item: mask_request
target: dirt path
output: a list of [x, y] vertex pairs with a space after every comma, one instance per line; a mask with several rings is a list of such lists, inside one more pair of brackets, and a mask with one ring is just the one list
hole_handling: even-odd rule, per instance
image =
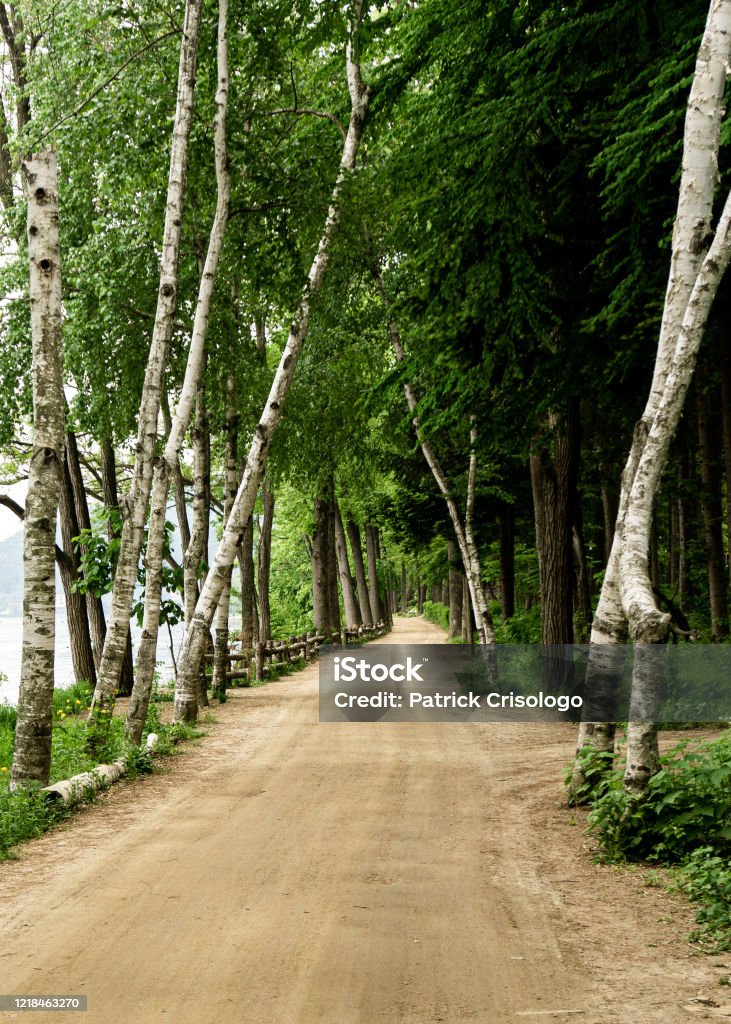
[[[26, 846], [19, 861], [0, 865], [0, 994], [87, 994], [89, 1024], [194, 1024], [423, 1024], [474, 1021], [483, 1024], [578, 1021], [588, 1024], [678, 1024], [700, 1017], [731, 1017], [731, 1003], [718, 981], [729, 972], [725, 958], [692, 958], [683, 938], [693, 917], [682, 903], [644, 884], [644, 876], [592, 864], [580, 823], [560, 802], [560, 778], [572, 749], [574, 729], [533, 725], [358, 724], [322, 725], [317, 722], [317, 669], [261, 689], [233, 691], [203, 744], [175, 762], [171, 772], [116, 788], [60, 830]], [[390, 640], [439, 643], [444, 633], [420, 620], [399, 620]], [[29, 1019], [58, 1022], [59, 1013], [35, 1012]], [[6, 1013], [0, 1020], [28, 1019], [27, 1014]]]

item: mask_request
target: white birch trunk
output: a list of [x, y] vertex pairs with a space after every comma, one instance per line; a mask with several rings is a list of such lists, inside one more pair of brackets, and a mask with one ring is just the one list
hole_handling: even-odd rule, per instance
[[180, 244], [187, 165], [188, 145], [192, 116], [201, 8], [201, 0], [187, 0], [179, 66], [176, 109], [172, 142], [157, 307], [140, 406], [133, 484], [128, 500], [120, 505], [123, 516], [122, 536], [112, 598], [112, 605], [97, 683], [87, 725], [87, 745], [92, 752], [96, 752], [105, 741], [126, 650], [129, 621], [153, 475], [153, 461], [163, 380], [176, 305]]
[[[226, 674], [229, 668], [228, 652], [229, 638], [229, 616], [233, 565], [229, 565], [216, 613], [212, 691], [214, 696], [221, 701], [225, 701], [227, 683]], [[225, 484], [223, 518], [224, 522], [228, 521], [237, 494], [239, 482], [238, 444], [237, 418], [235, 403], [235, 380], [230, 375], [227, 380], [227, 414]]]
[[[609, 654], [600, 654], [594, 645], [619, 644], [627, 641], [628, 625], [620, 589], [620, 568], [627, 513], [636, 470], [643, 452], [646, 438], [661, 403], [667, 377], [672, 367], [676, 343], [696, 278], [712, 235], [711, 223], [714, 192], [718, 176], [718, 150], [726, 79], [731, 51], [731, 0], [712, 0], [699, 51], [685, 121], [683, 162], [676, 219], [673, 234], [670, 271], [652, 384], [643, 416], [636, 429], [623, 477], [614, 539], [591, 631], [592, 648], [587, 679], [591, 687], [594, 675], [601, 677], [603, 670], [595, 661], [613, 660]], [[588, 722], [580, 730], [579, 745], [591, 741], [592, 730]]]
[[[672, 366], [665, 380], [662, 397], [644, 446], [634, 479], [624, 526], [624, 540], [620, 562], [621, 596], [632, 640], [641, 646], [665, 643], [670, 625], [670, 615], [659, 610], [656, 605], [649, 576], [648, 555], [653, 506], [671, 442], [675, 434], [692, 378], [703, 334], [718, 287], [731, 259], [731, 193], [727, 198], [713, 241], [699, 272], [689, 300], [676, 346]], [[625, 786], [631, 794], [643, 791], [650, 777], [657, 769], [657, 726], [649, 718], [658, 705], [660, 677], [645, 666], [655, 666], [655, 659], [636, 650], [632, 695], [633, 705], [642, 706], [645, 721], [628, 723]]]
[[[215, 165], [217, 184], [217, 203], [200, 284], [191, 340], [183, 385], [163, 455], [155, 468], [146, 560], [146, 581], [143, 626], [137, 662], [134, 686], [127, 718], [127, 735], [132, 743], [140, 743], [150, 699], [156, 660], [161, 599], [163, 546], [169, 481], [179, 463], [180, 453], [204, 367], [207, 330], [216, 274], [227, 226], [230, 201], [230, 181], [226, 137], [226, 124], [229, 84], [227, 31], [228, 0], [219, 0], [217, 68], [218, 76], [214, 130]], [[195, 538], [197, 558], [193, 557], [193, 587], [197, 576], [198, 564], [208, 525], [207, 507], [203, 515], [198, 507], [190, 548]], [[200, 466], [196, 478], [196, 491], [200, 485]], [[189, 557], [185, 552], [185, 569], [189, 572]]]
[[63, 359], [61, 329], [61, 286], [56, 151], [47, 149], [25, 160], [22, 167], [27, 200], [27, 227], [30, 281], [29, 288], [32, 343], [33, 437], [25, 512], [23, 546], [24, 586], [21, 678], [11, 778], [12, 789], [35, 783], [47, 785], [50, 772], [55, 639], [55, 534], [63, 467], [65, 403], [63, 388]]
[[321, 287], [329, 259], [332, 241], [341, 218], [340, 195], [345, 178], [354, 170], [370, 99], [370, 89], [363, 83], [358, 58], [357, 37], [362, 15], [362, 0], [352, 5], [346, 56], [347, 73], [351, 104], [351, 113], [337, 177], [324, 228], [302, 297], [274, 378], [267, 401], [250, 447], [243, 476], [234, 505], [191, 622], [187, 628], [176, 687], [174, 721], [195, 720], [197, 713], [196, 683], [205, 640], [229, 567], [233, 563], [245, 524], [252, 512], [273, 439], [308, 331], [311, 300]]

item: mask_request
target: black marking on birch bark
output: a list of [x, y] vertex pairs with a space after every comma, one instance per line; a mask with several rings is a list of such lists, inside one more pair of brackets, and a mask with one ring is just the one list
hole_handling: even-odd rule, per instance
[[168, 297], [172, 296], [174, 292], [174, 287], [169, 283], [164, 283], [161, 287], [160, 291], [163, 296]]
[[34, 224], [29, 227], [29, 234], [33, 237], [35, 237], [38, 233], [39, 229], [38, 229], [37, 225]]
[[50, 259], [44, 258], [39, 261], [39, 268], [45, 272], [49, 272], [52, 267], [52, 263]]
[[39, 459], [43, 461], [46, 464], [59, 461], [57, 453], [53, 448], [45, 447], [39, 447], [33, 454], [31, 458], [31, 462], [34, 462]]
[[44, 188], [40, 187], [35, 191], [35, 197], [38, 202], [43, 202], [46, 197], [46, 192]]

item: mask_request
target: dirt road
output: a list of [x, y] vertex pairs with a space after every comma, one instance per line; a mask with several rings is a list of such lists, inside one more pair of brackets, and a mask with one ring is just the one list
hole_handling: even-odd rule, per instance
[[[209, 1024], [421, 1024], [463, 1022], [577, 1021], [595, 1024], [680, 1024], [694, 1018], [731, 1016], [720, 980], [728, 971], [723, 958], [692, 958], [683, 938], [693, 918], [682, 902], [644, 884], [644, 876], [592, 864], [579, 819], [561, 804], [560, 779], [573, 745], [573, 729], [538, 725], [318, 724], [316, 667], [263, 689], [234, 691], [201, 746], [174, 762], [172, 771], [116, 788], [62, 829], [26, 846], [19, 861], [0, 865], [0, 994], [86, 994], [88, 1024]], [[398, 620], [393, 642], [440, 642], [444, 634], [421, 620]], [[59, 1013], [37, 1012], [0, 1018], [59, 1022]]]

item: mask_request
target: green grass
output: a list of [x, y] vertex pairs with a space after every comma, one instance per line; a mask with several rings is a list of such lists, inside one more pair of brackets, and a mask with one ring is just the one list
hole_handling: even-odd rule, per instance
[[[154, 759], [144, 745], [131, 748], [125, 743], [123, 718], [113, 718], [110, 724], [109, 739], [99, 759], [90, 758], [85, 749], [85, 722], [77, 714], [89, 707], [92, 689], [86, 684], [78, 684], [68, 690], [55, 692], [50, 783], [54, 783], [92, 769], [99, 763], [107, 763], [124, 755], [128, 756], [128, 777], [152, 772]], [[73, 810], [62, 806], [57, 802], [48, 805], [38, 793], [32, 789], [11, 793], [9, 787], [16, 713], [14, 709], [0, 704], [0, 861], [16, 856], [15, 847], [24, 841], [38, 836], [71, 814]], [[206, 733], [194, 724], [162, 725], [158, 705], [151, 702], [144, 734], [155, 732], [160, 737], [155, 756], [173, 753], [181, 742], [199, 739]]]

